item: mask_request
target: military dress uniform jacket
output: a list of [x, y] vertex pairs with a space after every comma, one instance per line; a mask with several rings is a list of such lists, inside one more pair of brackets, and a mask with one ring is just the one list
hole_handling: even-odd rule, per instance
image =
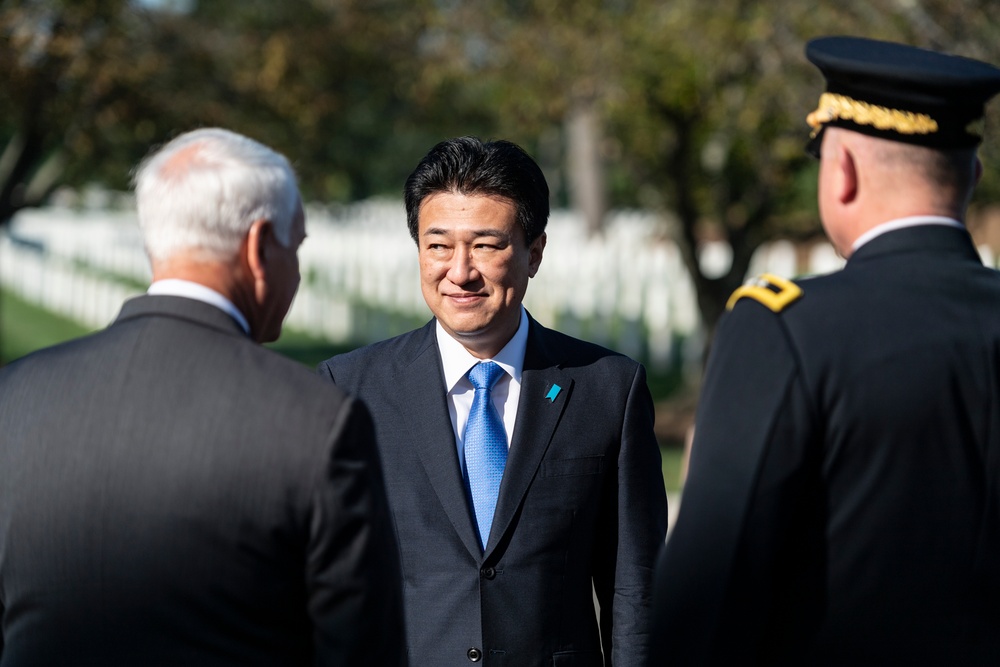
[[401, 665], [402, 606], [396, 551], [369, 419], [362, 406], [296, 363], [252, 342], [229, 316], [212, 305], [173, 296], [142, 296], [125, 303], [115, 323], [100, 333], [31, 355], [0, 370], [0, 666], [215, 666]]
[[886, 233], [860, 248], [837, 274], [800, 281], [801, 295], [782, 306], [780, 297], [794, 297], [794, 286], [776, 290], [775, 312], [753, 298], [740, 299], [720, 323], [705, 377], [688, 478], [676, 524], [658, 573], [656, 628], [663, 645], [663, 665], [751, 664], [846, 665], [1000, 664], [1000, 518], [1000, 274], [983, 266], [966, 230], [929, 224]]
[[[517, 418], [486, 552], [481, 551], [460, 470], [433, 320], [422, 329], [323, 362], [319, 372], [364, 401], [372, 412], [401, 554], [410, 664], [449, 667], [481, 663], [517, 667], [640, 665], [647, 656], [653, 568], [666, 531], [666, 504], [659, 452], [653, 431], [653, 408], [643, 368], [631, 359], [530, 323]], [[600, 603], [600, 628], [594, 611], [594, 591]]]

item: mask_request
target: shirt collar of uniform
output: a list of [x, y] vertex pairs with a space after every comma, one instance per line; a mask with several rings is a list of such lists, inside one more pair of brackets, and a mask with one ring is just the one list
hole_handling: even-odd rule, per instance
[[250, 329], [247, 319], [235, 306], [232, 302], [220, 293], [199, 283], [181, 279], [166, 279], [153, 282], [146, 292], [151, 295], [161, 295], [183, 297], [203, 302], [216, 307], [229, 315], [237, 322], [247, 335], [250, 335]]
[[[446, 388], [450, 393], [473, 366], [483, 360], [474, 357], [461, 343], [446, 332], [440, 322], [436, 322], [436, 338], [444, 372]], [[519, 326], [512, 338], [492, 360], [502, 367], [513, 380], [520, 383], [528, 337], [528, 316], [522, 305]]]
[[875, 238], [885, 233], [905, 228], [923, 225], [941, 225], [955, 227], [961, 229], [965, 228], [961, 222], [952, 218], [941, 216], [912, 216], [898, 219], [879, 224], [858, 237], [852, 245], [852, 250], [856, 251], [863, 245]]

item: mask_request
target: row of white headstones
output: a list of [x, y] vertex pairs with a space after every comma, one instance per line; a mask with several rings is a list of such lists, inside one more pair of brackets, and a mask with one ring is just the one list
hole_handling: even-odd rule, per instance
[[[548, 241], [540, 270], [529, 286], [524, 305], [539, 322], [641, 359], [659, 370], [700, 358], [700, 323], [692, 284], [676, 245], [669, 238], [663, 218], [647, 213], [621, 212], [611, 215], [602, 236], [588, 236], [580, 219], [566, 211], [553, 211], [547, 231]], [[337, 343], [365, 343], [395, 335], [431, 317], [420, 292], [416, 248], [407, 231], [402, 204], [389, 201], [368, 201], [336, 209], [309, 207], [307, 214], [308, 237], [299, 252], [303, 281], [285, 325]], [[54, 207], [20, 211], [0, 238], [0, 285], [45, 308], [97, 329], [109, 324], [126, 298], [142, 292], [151, 277], [133, 210], [78, 210]], [[789, 242], [774, 242], [760, 249], [754, 257], [750, 275], [764, 271], [790, 277], [796, 274], [796, 250]], [[820, 243], [811, 250], [808, 273], [824, 273], [843, 265], [829, 246]], [[708, 271], [724, 271], [729, 257], [723, 244], [706, 244], [701, 251], [702, 267]]]

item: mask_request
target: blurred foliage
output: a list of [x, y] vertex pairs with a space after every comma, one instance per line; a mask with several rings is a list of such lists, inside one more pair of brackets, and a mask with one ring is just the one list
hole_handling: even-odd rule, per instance
[[[289, 155], [297, 166], [306, 198], [338, 202], [397, 192], [413, 164], [439, 139], [464, 134], [510, 138], [534, 153], [550, 177], [557, 203], [565, 203], [566, 117], [578, 108], [597, 110], [601, 123], [600, 147], [613, 207], [638, 206], [663, 210], [697, 287], [702, 315], [710, 329], [731, 290], [743, 280], [753, 250], [775, 236], [805, 237], [820, 232], [815, 210], [815, 165], [804, 156], [805, 118], [822, 90], [822, 78], [803, 58], [804, 42], [821, 34], [852, 34], [896, 40], [1000, 63], [1000, 6], [992, 0], [843, 0], [837, 3], [671, 0], [201, 0], [185, 11], [167, 11], [146, 0], [1, 0], [0, 27], [0, 221], [21, 207], [39, 204], [57, 185], [98, 181], [115, 188], [126, 188], [130, 169], [152, 146], [195, 126], [222, 125], [253, 136]], [[978, 201], [1000, 198], [1000, 113], [988, 115], [989, 138], [982, 151], [987, 170]], [[733, 249], [733, 264], [726, 276], [703, 276], [697, 261], [698, 244], [706, 237], [729, 241]]]

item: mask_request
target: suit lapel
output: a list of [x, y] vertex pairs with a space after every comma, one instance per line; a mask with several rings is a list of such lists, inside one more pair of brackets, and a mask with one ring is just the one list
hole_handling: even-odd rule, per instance
[[478, 539], [473, 525], [465, 490], [465, 486], [458, 463], [455, 439], [447, 404], [446, 391], [432, 322], [425, 330], [414, 350], [413, 362], [396, 377], [401, 395], [406, 397], [407, 422], [412, 430], [412, 442], [433, 488], [453, 527], [472, 556], [477, 560], [481, 557]]
[[529, 338], [525, 356], [516, 425], [502, 481], [490, 536], [486, 549], [487, 556], [507, 531], [533, 480], [565, 408], [571, 398], [573, 379], [557, 363], [545, 345], [545, 329], [530, 319]]

